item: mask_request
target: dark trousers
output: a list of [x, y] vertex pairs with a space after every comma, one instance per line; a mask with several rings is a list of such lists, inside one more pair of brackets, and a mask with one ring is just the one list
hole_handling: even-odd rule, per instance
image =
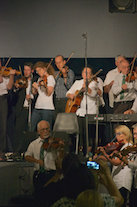
[[127, 199], [128, 190], [125, 188], [123, 187], [119, 189], [120, 192], [124, 200], [124, 205], [123, 203], [122, 207], [126, 207]]
[[7, 115], [8, 111], [7, 100], [7, 95], [2, 95], [4, 96], [0, 96], [0, 121], [1, 119], [0, 124], [0, 153], [1, 153], [5, 152], [6, 148], [6, 131]]
[[68, 99], [67, 98], [65, 99], [59, 99], [55, 98], [54, 101], [55, 108], [55, 112], [54, 119], [56, 119], [57, 114], [60, 113], [64, 113], [65, 112], [66, 104]]
[[137, 206], [137, 189], [136, 189], [133, 187], [132, 186], [131, 192], [129, 198], [129, 207]]
[[134, 101], [128, 101], [126, 102], [115, 102], [114, 105], [114, 114], [123, 114], [126, 110], [131, 109], [132, 106]]
[[19, 116], [17, 118], [16, 116], [15, 125], [15, 133], [13, 145], [14, 152], [19, 153], [23, 152], [22, 151], [23, 141], [23, 133], [24, 131], [28, 131], [28, 116], [29, 110], [27, 108], [23, 108]]

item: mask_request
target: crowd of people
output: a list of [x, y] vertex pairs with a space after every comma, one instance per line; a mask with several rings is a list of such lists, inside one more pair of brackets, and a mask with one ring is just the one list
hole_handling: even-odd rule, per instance
[[[101, 165], [98, 173], [88, 169], [85, 163], [81, 164], [78, 156], [74, 156], [70, 151], [67, 156], [64, 148], [65, 143], [63, 139], [58, 141], [57, 147], [51, 147], [54, 140], [51, 136], [52, 129], [58, 113], [66, 112], [69, 113], [76, 113], [80, 130], [79, 151], [87, 152], [86, 145], [86, 133], [85, 114], [96, 114], [98, 110], [105, 105], [103, 98], [103, 92], [109, 94], [109, 109], [111, 114], [130, 114], [137, 113], [137, 75], [134, 71], [134, 78], [131, 82], [128, 78], [130, 70], [130, 64], [124, 56], [118, 55], [115, 59], [116, 68], [107, 72], [104, 82], [100, 77], [95, 78], [92, 67], [88, 66], [83, 68], [81, 73], [82, 79], [76, 81], [74, 72], [66, 65], [66, 61], [62, 55], [55, 56], [55, 64], [58, 70], [56, 72], [51, 64], [40, 61], [34, 64], [28, 62], [24, 64], [24, 76], [15, 81], [16, 70], [11, 69], [8, 78], [0, 74], [0, 114], [2, 121], [0, 128], [0, 161], [5, 161], [6, 143], [6, 131], [8, 108], [7, 96], [9, 90], [12, 90], [15, 109], [15, 128], [13, 144], [13, 156], [19, 155], [23, 149], [23, 131], [38, 131], [39, 137], [30, 143], [24, 156], [26, 161], [34, 164], [34, 174], [33, 179], [35, 190], [35, 197], [37, 206], [40, 202], [43, 207], [46, 202], [46, 206], [75, 206], [79, 207], [86, 206], [126, 206], [129, 193], [130, 195], [130, 206], [137, 202], [135, 194], [137, 188], [136, 177], [137, 161], [136, 163], [136, 149], [133, 143], [132, 134], [128, 126], [124, 125], [120, 125], [115, 128], [115, 133], [118, 143], [122, 143], [120, 151], [113, 151], [110, 155], [101, 145], [98, 149], [100, 154], [92, 158]], [[98, 182], [102, 182], [108, 190], [109, 196], [98, 192]], [[133, 131], [134, 139], [137, 138], [136, 134], [137, 125], [133, 125]], [[111, 175], [107, 163], [111, 163], [112, 169]], [[128, 148], [129, 152], [125, 155], [123, 152]], [[91, 201], [95, 201], [91, 205]], [[133, 155], [133, 149], [135, 154]]]

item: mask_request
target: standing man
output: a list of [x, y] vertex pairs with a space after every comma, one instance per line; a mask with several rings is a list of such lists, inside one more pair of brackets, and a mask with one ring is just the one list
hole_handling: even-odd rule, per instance
[[125, 112], [127, 110], [131, 108], [134, 101], [136, 97], [137, 83], [137, 75], [135, 75], [135, 80], [131, 82], [126, 81], [127, 74], [129, 73], [130, 66], [128, 61], [127, 60], [123, 60], [122, 62], [121, 60], [120, 67], [121, 73], [120, 73], [116, 76], [112, 87], [112, 91], [115, 96], [114, 102], [115, 100], [114, 107], [114, 113], [117, 114], [121, 114]]
[[[31, 94], [32, 84], [33, 82], [37, 80], [38, 76], [34, 76], [34, 78], [32, 74], [34, 72], [33, 68], [33, 64], [30, 62], [28, 62], [24, 64], [24, 76], [26, 79], [26, 87], [21, 87], [20, 89], [20, 85], [19, 83], [15, 83], [15, 87], [16, 87], [14, 91], [16, 92], [15, 95], [16, 99], [15, 112], [15, 130], [14, 144], [13, 148], [14, 150], [14, 154], [18, 156], [22, 151], [23, 137], [23, 133], [24, 131], [28, 131], [28, 124], [29, 106], [29, 101], [34, 107], [35, 97]], [[33, 110], [33, 107], [32, 108]]]
[[1, 121], [0, 128], [0, 161], [4, 161], [5, 157], [6, 143], [6, 127], [7, 121], [8, 107], [7, 103], [8, 89], [9, 91], [12, 87], [14, 83], [14, 77], [16, 70], [10, 70], [10, 74], [9, 78], [5, 78], [0, 75], [0, 117]]
[[[115, 76], [119, 74], [120, 72], [120, 62], [123, 60], [125, 60], [125, 57], [121, 55], [118, 55], [115, 59], [115, 65], [118, 66], [114, 69], [109, 71], [106, 76], [104, 83], [104, 92], [109, 94], [109, 105], [111, 110], [113, 109], [114, 105], [114, 96], [112, 90], [112, 86], [114, 82]], [[112, 111], [111, 112], [112, 114]]]
[[65, 112], [65, 110], [67, 99], [66, 94], [68, 90], [69, 90], [72, 85], [74, 81], [75, 76], [73, 71], [66, 66], [66, 61], [65, 61], [63, 56], [61, 55], [59, 55], [55, 57], [55, 63], [59, 71], [56, 76], [55, 79], [56, 83], [55, 88], [55, 98], [54, 102], [55, 106], [55, 119], [57, 115], [57, 114], [61, 112]]

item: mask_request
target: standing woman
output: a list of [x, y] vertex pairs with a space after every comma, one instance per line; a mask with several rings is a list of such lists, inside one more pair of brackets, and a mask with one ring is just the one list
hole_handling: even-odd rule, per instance
[[49, 122], [52, 129], [53, 122], [54, 110], [53, 97], [55, 82], [54, 78], [55, 74], [54, 68], [50, 65], [47, 70], [48, 63], [47, 63], [40, 61], [34, 65], [34, 68], [40, 77], [39, 77], [38, 81], [33, 83], [32, 92], [34, 94], [38, 94], [38, 97], [36, 101], [35, 107], [32, 114], [31, 130], [34, 131], [36, 130], [36, 126], [39, 121], [41, 120], [45, 120]]
[[[124, 199], [124, 203], [122, 206], [122, 207], [126, 207], [127, 199], [127, 193], [131, 191], [132, 181], [132, 171], [126, 164], [125, 166], [123, 162], [121, 159], [117, 158], [110, 158], [113, 153], [110, 155], [107, 154], [103, 147], [99, 147], [100, 151], [104, 156], [103, 157], [113, 165], [112, 172], [112, 177], [115, 183]], [[121, 151], [127, 147], [130, 146], [132, 146], [132, 134], [130, 130], [127, 126], [123, 125], [119, 125], [119, 126], [115, 128], [115, 132], [117, 139], [118, 142], [122, 141], [124, 145], [122, 147], [120, 150]], [[101, 158], [101, 156], [98, 157]]]

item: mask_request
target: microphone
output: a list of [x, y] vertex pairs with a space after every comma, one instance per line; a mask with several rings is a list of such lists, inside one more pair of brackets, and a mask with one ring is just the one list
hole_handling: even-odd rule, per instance
[[87, 34], [87, 32], [85, 33], [84, 33], [81, 35], [85, 38]]

